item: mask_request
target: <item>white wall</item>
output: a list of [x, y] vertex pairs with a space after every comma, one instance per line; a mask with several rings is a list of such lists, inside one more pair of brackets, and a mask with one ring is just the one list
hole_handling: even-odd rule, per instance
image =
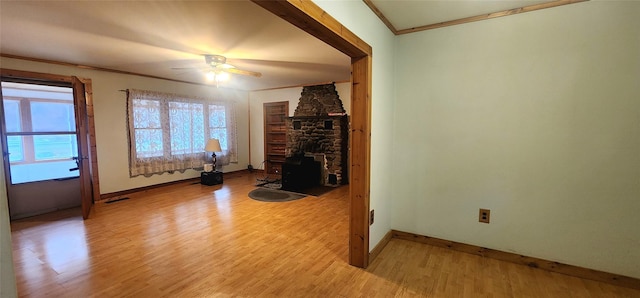
[[[257, 169], [264, 169], [263, 161], [264, 161], [264, 120], [263, 103], [273, 102], [288, 101], [289, 108], [289, 112], [288, 116], [293, 116], [300, 99], [303, 87], [294, 87], [288, 88], [249, 92], [250, 143], [251, 161], [251, 165]], [[347, 82], [345, 83], [336, 83], [335, 86], [344, 108], [349, 116], [351, 113], [350, 106], [351, 84]]]
[[0, 60], [3, 68], [23, 70], [63, 75], [73, 75], [92, 79], [99, 175], [101, 193], [109, 193], [195, 177], [200, 176], [200, 171], [188, 170], [182, 173], [156, 175], [147, 178], [141, 176], [130, 178], [128, 168], [128, 148], [126, 122], [126, 93], [119, 91], [125, 89], [139, 89], [181, 94], [217, 99], [231, 100], [236, 102], [238, 142], [238, 163], [222, 167], [225, 172], [245, 169], [248, 162], [248, 120], [246, 116], [248, 108], [248, 93], [243, 91], [237, 91], [221, 88], [174, 82], [131, 75], [125, 75], [99, 71], [6, 58]]
[[394, 36], [372, 11], [361, 1], [313, 1], [319, 6], [373, 48], [373, 60], [372, 67], [373, 71], [371, 100], [372, 104], [371, 151], [370, 208], [375, 210], [375, 222], [370, 228], [370, 249], [374, 248], [391, 228], [390, 217], [391, 203], [395, 200], [395, 196], [391, 190], [390, 179], [394, 174], [391, 170], [393, 152], [392, 151], [394, 96]]
[[9, 218], [7, 193], [6, 189], [4, 167], [0, 166], [0, 297], [6, 298], [17, 297], [16, 279], [14, 273], [12, 250], [11, 233]]
[[[396, 101], [394, 135], [392, 228], [565, 263], [640, 278], [640, 155], [640, 2], [611, 1], [603, 2], [591, 1], [501, 18], [399, 36], [397, 40]], [[478, 223], [478, 208], [491, 208], [491, 224]]]

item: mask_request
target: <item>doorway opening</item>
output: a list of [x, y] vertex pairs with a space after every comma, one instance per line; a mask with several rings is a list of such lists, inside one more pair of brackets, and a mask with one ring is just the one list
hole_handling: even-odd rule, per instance
[[325, 12], [312, 2], [294, 1], [290, 0], [282, 1], [265, 1], [251, 0], [251, 1], [330, 45], [351, 57], [352, 74], [351, 79], [351, 108], [350, 161], [350, 187], [349, 264], [359, 267], [366, 268], [369, 263], [369, 208], [370, 204], [369, 191], [370, 187], [371, 111], [372, 61], [372, 47]]
[[93, 120], [92, 89], [91, 79], [6, 69], [0, 69], [1, 86], [0, 93], [3, 102], [0, 106], [0, 124], [3, 164], [10, 216], [12, 220], [72, 207], [81, 206], [83, 218], [88, 218], [95, 198], [100, 196], [95, 141], [95, 128]]
[[16, 219], [63, 209], [80, 206], [80, 193], [79, 174], [77, 160], [78, 152], [72, 84], [43, 85], [39, 82], [2, 81], [4, 120], [8, 159], [7, 186], [11, 218]]

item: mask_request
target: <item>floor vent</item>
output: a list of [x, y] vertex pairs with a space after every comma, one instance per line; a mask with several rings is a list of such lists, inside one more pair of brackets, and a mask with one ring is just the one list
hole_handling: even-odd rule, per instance
[[111, 200], [104, 202], [108, 204], [117, 202], [125, 200], [127, 200], [130, 198], [128, 197], [121, 197], [123, 198], [113, 199], [115, 200]]

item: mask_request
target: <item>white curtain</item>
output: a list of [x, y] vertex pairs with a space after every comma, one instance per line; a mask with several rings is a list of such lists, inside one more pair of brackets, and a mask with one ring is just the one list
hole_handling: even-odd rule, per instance
[[183, 172], [188, 169], [201, 169], [203, 165], [211, 160], [211, 153], [204, 152], [204, 147], [208, 139], [212, 137], [220, 139], [223, 149], [223, 153], [216, 153], [219, 158], [218, 164], [226, 165], [230, 162], [237, 162], [235, 112], [233, 103], [159, 92], [130, 89], [127, 93], [127, 116], [128, 124], [130, 177], [142, 175], [147, 176], [176, 171]]
[[208, 120], [209, 129], [208, 138], [214, 138], [220, 141], [223, 152], [221, 153], [216, 153], [217, 161], [218, 159], [217, 165], [225, 165], [238, 162], [237, 149], [237, 131], [236, 126], [235, 103], [231, 102], [209, 102], [209, 122]]

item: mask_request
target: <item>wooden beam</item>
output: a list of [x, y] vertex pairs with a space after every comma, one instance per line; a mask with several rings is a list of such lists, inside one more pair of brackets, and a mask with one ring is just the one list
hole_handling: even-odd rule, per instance
[[359, 57], [371, 54], [372, 50], [370, 46], [311, 1], [307, 0], [251, 0], [253, 2], [303, 30], [342, 52], [351, 57]]
[[397, 30], [394, 34], [398, 35], [433, 29], [456, 25], [489, 19], [506, 16], [522, 13], [565, 5], [588, 1], [589, 0], [557, 0], [559, 1], [554, 1], [538, 4], [507, 10], [486, 14], [479, 15], [450, 21], [443, 22], [422, 26], [406, 29]]
[[351, 202], [350, 215], [350, 264], [365, 268], [369, 265], [369, 225], [370, 195], [370, 177], [371, 103], [371, 76], [366, 74], [371, 74], [371, 56], [352, 59], [352, 90], [350, 140], [350, 191]]

